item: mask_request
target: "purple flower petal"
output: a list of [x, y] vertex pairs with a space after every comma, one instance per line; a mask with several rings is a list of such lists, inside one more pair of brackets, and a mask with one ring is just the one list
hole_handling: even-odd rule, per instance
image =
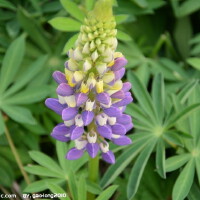
[[53, 76], [54, 80], [59, 84], [63, 83], [67, 83], [66, 77], [64, 73], [63, 75], [63, 73], [59, 71], [55, 71], [52, 76]]
[[125, 93], [126, 92], [130, 90], [132, 86], [130, 82], [127, 82], [123, 83], [123, 85], [122, 89]]
[[66, 159], [70, 160], [74, 160], [78, 159], [83, 156], [84, 150], [79, 150], [75, 148], [73, 148], [69, 150], [66, 156]]
[[125, 72], [125, 68], [121, 68], [120, 70], [114, 72], [115, 76], [115, 81], [119, 80], [120, 79], [124, 76]]
[[46, 98], [45, 104], [46, 106], [58, 114], [61, 115], [63, 110], [68, 106], [66, 105], [60, 104], [58, 100], [59, 99], [52, 98], [48, 98], [47, 100]]
[[94, 117], [94, 113], [91, 111], [83, 111], [81, 115], [82, 115], [82, 118], [85, 126], [89, 125], [92, 121]]
[[123, 57], [120, 57], [116, 59], [114, 65], [110, 68], [114, 71], [118, 71], [119, 70], [127, 64], [127, 60]]
[[117, 123], [111, 126], [112, 132], [113, 134], [124, 135], [126, 134], [126, 128], [122, 125]]
[[127, 132], [133, 128], [134, 126], [132, 122], [128, 124], [125, 124], [124, 127], [126, 128], [126, 132]]
[[97, 94], [97, 100], [101, 103], [108, 105], [110, 102], [110, 97], [108, 93], [102, 92], [104, 93], [101, 93]]
[[131, 139], [126, 136], [122, 136], [118, 138], [112, 138], [113, 143], [117, 145], [123, 146], [124, 145], [128, 145], [132, 143]]
[[70, 131], [71, 135], [70, 133], [70, 139], [73, 140], [74, 140], [80, 137], [84, 132], [84, 128], [82, 127], [77, 126], [73, 125], [70, 127]]
[[117, 117], [121, 116], [121, 110], [119, 108], [112, 106], [109, 108], [104, 109], [104, 113], [111, 117]]
[[78, 109], [76, 108], [68, 107], [70, 108], [65, 108], [62, 113], [62, 118], [65, 122], [66, 121], [73, 119], [78, 113]]
[[69, 130], [71, 130], [67, 127], [62, 123], [62, 124], [57, 125], [53, 130], [51, 134], [51, 136], [57, 140], [64, 142], [66, 142], [70, 140], [70, 138], [65, 135], [68, 135], [69, 134]]
[[119, 90], [119, 91], [111, 95], [112, 98], [122, 99], [125, 98], [125, 94], [123, 90]]
[[88, 143], [86, 147], [86, 149], [88, 153], [90, 156], [91, 157], [93, 158], [96, 157], [97, 154], [99, 150], [99, 144], [97, 143]]
[[126, 96], [125, 98], [118, 102], [113, 104], [114, 107], [121, 107], [131, 103], [133, 100], [134, 99], [130, 96]]
[[79, 107], [80, 106], [87, 101], [88, 97], [85, 93], [77, 93], [76, 95], [75, 93], [76, 105]]
[[69, 96], [73, 94], [74, 93], [73, 88], [71, 88], [68, 84], [64, 83], [62, 83], [57, 87], [56, 91], [58, 95], [63, 96]]
[[105, 153], [102, 153], [102, 159], [111, 164], [114, 164], [115, 162], [115, 157], [112, 151], [109, 151]]
[[117, 118], [117, 122], [121, 124], [128, 124], [132, 122], [132, 120], [131, 116], [130, 116], [126, 114], [122, 114], [121, 116]]
[[97, 130], [100, 135], [105, 138], [110, 139], [111, 139], [112, 134], [112, 130], [111, 130], [110, 126], [106, 125], [102, 126], [97, 126]]

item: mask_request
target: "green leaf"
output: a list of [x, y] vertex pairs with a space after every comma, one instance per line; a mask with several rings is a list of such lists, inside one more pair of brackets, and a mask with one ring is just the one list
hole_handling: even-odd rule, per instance
[[190, 96], [192, 92], [195, 88], [198, 83], [198, 80], [194, 80], [196, 81], [192, 81], [185, 85], [184, 86], [180, 92], [179, 92], [178, 96], [181, 101], [181, 102], [179, 103], [184, 104], [186, 101]]
[[48, 86], [41, 86], [39, 87], [33, 87], [35, 88], [30, 87], [23, 91], [16, 94], [10, 97], [6, 97], [8, 98], [4, 100], [6, 105], [13, 104], [18, 105], [25, 104], [29, 104], [38, 102], [42, 100], [47, 97], [50, 93], [50, 87]]
[[199, 109], [200, 107], [200, 103], [196, 103], [196, 104], [191, 105], [187, 107], [180, 112], [179, 112], [172, 117], [171, 117], [167, 123], [167, 128], [169, 129], [171, 127], [180, 120], [187, 116], [188, 115], [192, 112], [194, 112], [194, 111]]
[[193, 159], [191, 160], [190, 160], [184, 168], [181, 173], [177, 179], [173, 188], [173, 190], [172, 194], [173, 200], [181, 200], [185, 199], [189, 192], [193, 182], [195, 170], [194, 161]]
[[17, 122], [21, 123], [25, 123], [33, 125], [37, 123], [36, 122], [32, 115], [32, 113], [26, 108], [18, 106], [4, 105], [3, 108], [2, 108], [5, 113], [12, 119]]
[[122, 23], [128, 19], [129, 15], [123, 14], [119, 15], [116, 15], [115, 18], [117, 24], [121, 24]]
[[79, 180], [78, 185], [78, 200], [87, 200], [87, 192], [85, 177], [82, 175]]
[[192, 35], [192, 28], [189, 16], [185, 17], [184, 17], [177, 19], [176, 25], [174, 31], [174, 36], [176, 44], [181, 55], [184, 59], [188, 57], [189, 55], [190, 48], [189, 43], [190, 40]]
[[109, 187], [100, 194], [96, 199], [97, 200], [109, 200], [110, 198], [114, 193], [118, 187], [117, 185], [113, 185]]
[[4, 94], [4, 97], [8, 96], [14, 93], [19, 90], [32, 80], [40, 71], [44, 66], [47, 60], [47, 56], [41, 56], [29, 66], [27, 68], [18, 78], [14, 85], [7, 90]]
[[14, 5], [10, 2], [6, 0], [0, 0], [0, 8], [5, 8], [10, 9], [15, 11], [16, 9]]
[[25, 48], [25, 40], [24, 36], [20, 36], [20, 37], [14, 40], [9, 47], [8, 50], [7, 50], [2, 63], [0, 81], [0, 93], [3, 93], [7, 87], [11, 84], [21, 64], [22, 60], [24, 56]]
[[170, 73], [173, 73], [175, 77], [179, 80], [182, 80], [183, 78], [187, 78], [187, 74], [181, 66], [182, 65], [180, 65], [177, 63], [167, 58], [162, 58], [158, 61], [162, 62], [160, 63], [165, 66], [165, 67], [171, 71], [173, 71]]
[[[196, 166], [196, 170], [199, 183], [200, 185], [200, 157], [196, 157], [195, 162]], [[198, 151], [198, 153], [199, 153], [199, 152]]]
[[34, 19], [30, 17], [28, 13], [24, 10], [19, 8], [17, 14], [18, 20], [21, 26], [28, 34], [34, 43], [38, 46], [45, 52], [50, 53], [51, 51], [51, 50], [47, 41], [43, 34], [44, 31], [41, 26], [38, 25]]
[[61, 53], [66, 54], [67, 53], [69, 49], [71, 49], [74, 45], [76, 40], [77, 40], [79, 33], [74, 35], [66, 42], [66, 43], [63, 49], [63, 52]]
[[142, 84], [138, 78], [133, 72], [129, 71], [128, 72], [128, 79], [131, 83], [132, 85], [132, 89], [134, 96], [136, 96], [137, 99], [139, 103], [143, 109], [145, 113], [149, 115], [150, 119], [154, 120], [153, 119], [154, 116], [155, 118], [155, 112], [150, 96], [147, 91], [143, 84]]
[[182, 154], [171, 157], [166, 160], [166, 172], [170, 172], [175, 170], [181, 167], [187, 162], [188, 162], [191, 157], [192, 156], [188, 153], [186, 154]]
[[30, 173], [35, 175], [44, 176], [50, 177], [63, 178], [63, 176], [62, 172], [58, 171], [56, 172], [49, 169], [48, 168], [37, 165], [32, 165], [30, 166], [24, 167], [25, 170]]
[[85, 5], [88, 11], [92, 10], [95, 2], [95, 0], [85, 0]]
[[56, 149], [57, 155], [59, 162], [59, 163], [63, 170], [65, 175], [69, 174], [68, 173], [68, 171], [70, 167], [70, 160], [69, 162], [66, 158], [65, 160], [66, 152], [68, 151], [67, 144], [59, 141], [56, 141]]
[[69, 31], [67, 32], [73, 31], [71, 32], [75, 31], [79, 31], [80, 29], [81, 23], [77, 21], [70, 18], [64, 17], [57, 17], [52, 19], [48, 22], [56, 29], [62, 31]]
[[157, 144], [156, 153], [156, 166], [158, 173], [162, 178], [166, 178], [165, 167], [165, 144], [163, 140], [164, 139], [160, 139]]
[[4, 123], [3, 114], [0, 110], [0, 135], [4, 133]]
[[65, 181], [64, 179], [44, 179], [42, 180], [36, 181], [28, 185], [24, 190], [24, 192], [32, 193], [36, 192], [40, 192], [45, 190], [49, 188], [49, 184], [59, 184]]
[[128, 199], [132, 199], [136, 193], [138, 189], [142, 176], [143, 173], [148, 160], [155, 146], [156, 141], [154, 138], [154, 141], [150, 140], [143, 150], [140, 154], [135, 163], [132, 169], [130, 174], [128, 183], [127, 188], [127, 195]]
[[196, 58], [189, 58], [187, 59], [187, 63], [190, 64], [190, 65], [198, 70], [200, 70], [200, 58], [194, 57]]
[[[48, 187], [51, 191], [53, 193], [58, 195], [58, 198], [61, 200], [70, 200], [69, 196], [68, 195], [63, 189], [64, 188], [62, 188], [58, 185], [51, 183], [47, 185], [49, 186]], [[57, 194], [63, 195], [65, 195], [65, 197], [59, 197], [59, 195]]]
[[117, 159], [115, 164], [110, 166], [104, 175], [101, 180], [100, 185], [104, 188], [113, 182], [119, 175], [119, 174], [123, 172], [123, 171], [127, 166], [133, 159], [133, 158], [137, 156], [138, 154], [144, 147], [147, 143], [148, 142], [145, 137], [144, 140], [142, 140], [136, 144], [135, 144], [130, 147], [120, 155]]
[[73, 17], [82, 22], [83, 22], [85, 16], [81, 10], [79, 8], [76, 3], [75, 3], [70, 0], [60, 0], [61, 3], [65, 10]]
[[148, 2], [145, 0], [133, 0], [135, 4], [141, 8], [147, 8], [148, 6]]
[[68, 176], [68, 182], [69, 188], [73, 198], [73, 200], [78, 200], [77, 188], [77, 184], [75, 175], [73, 171], [69, 171]]
[[154, 78], [152, 88], [153, 86], [152, 91], [152, 97], [155, 109], [157, 114], [158, 120], [159, 120], [161, 124], [162, 123], [163, 115], [164, 115], [165, 101], [165, 95], [164, 82], [162, 74], [157, 74]]
[[165, 140], [169, 143], [172, 143], [172, 145], [176, 144], [174, 145], [178, 145], [182, 147], [183, 147], [183, 144], [180, 135], [179, 137], [179, 133], [174, 131], [168, 131], [164, 132], [163, 136]]
[[87, 191], [93, 194], [98, 194], [102, 193], [102, 188], [97, 184], [91, 181], [87, 180], [86, 182], [87, 186]]
[[118, 30], [117, 31], [117, 37], [119, 40], [126, 41], [131, 41], [132, 39], [129, 35], [122, 31]]
[[43, 153], [42, 153], [38, 151], [30, 151], [29, 154], [32, 159], [39, 164], [55, 172], [62, 172], [62, 170], [54, 160], [48, 156]]
[[199, 185], [198, 185], [194, 183], [193, 184], [189, 193], [187, 197], [188, 197], [189, 200], [199, 200], [200, 194], [200, 190]]
[[134, 118], [138, 120], [143, 124], [144, 124], [144, 127], [148, 129], [148, 130], [154, 127], [153, 125], [146, 114], [144, 112], [139, 105], [138, 105], [134, 103], [130, 103], [132, 104], [128, 104], [126, 109], [125, 112], [130, 115]]
[[194, 0], [186, 0], [188, 1], [184, 1], [178, 9], [178, 15], [179, 17], [183, 17], [189, 15], [198, 10], [199, 10], [200, 6], [200, 3], [198, 1]]

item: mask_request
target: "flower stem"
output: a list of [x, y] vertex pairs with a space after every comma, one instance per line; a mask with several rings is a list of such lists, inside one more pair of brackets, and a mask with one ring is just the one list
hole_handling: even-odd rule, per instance
[[7, 127], [6, 126], [5, 124], [5, 134], [7, 138], [9, 145], [14, 156], [18, 166], [23, 176], [26, 183], [29, 184], [30, 184], [30, 180], [28, 176], [23, 167], [23, 165], [19, 155], [16, 148], [10, 135], [10, 133]]
[[[90, 158], [89, 161], [88, 165], [89, 171], [89, 175], [88, 177], [91, 182], [97, 183], [99, 176], [99, 156], [94, 157], [96, 158]], [[95, 195], [91, 193], [88, 193], [88, 200], [93, 200], [95, 199]]]

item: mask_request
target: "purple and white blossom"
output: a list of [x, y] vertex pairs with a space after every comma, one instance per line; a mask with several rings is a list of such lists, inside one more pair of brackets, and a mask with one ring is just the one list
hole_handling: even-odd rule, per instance
[[131, 144], [131, 139], [124, 135], [134, 127], [130, 116], [123, 113], [127, 105], [133, 101], [130, 91], [132, 85], [128, 82], [123, 83], [121, 80], [125, 73], [125, 66], [128, 62], [120, 52], [116, 52], [117, 42], [116, 36], [117, 30], [115, 29], [116, 23], [113, 17], [107, 21], [94, 15], [92, 19], [90, 15], [85, 20], [85, 24], [81, 26], [81, 31], [73, 49], [70, 49], [68, 54], [69, 58], [65, 63], [65, 74], [61, 72], [57, 71], [53, 73], [53, 77], [58, 85], [56, 92], [59, 98], [48, 98], [45, 103], [47, 107], [51, 109], [62, 117], [63, 123], [57, 125], [52, 131], [51, 136], [57, 140], [64, 142], [72, 140], [75, 142], [75, 146], [67, 153], [66, 158], [72, 160], [80, 158], [86, 151], [92, 159], [97, 156], [100, 150], [103, 160], [111, 164], [115, 163], [115, 157], [113, 153], [109, 148], [109, 140], [117, 145], [127, 145]]

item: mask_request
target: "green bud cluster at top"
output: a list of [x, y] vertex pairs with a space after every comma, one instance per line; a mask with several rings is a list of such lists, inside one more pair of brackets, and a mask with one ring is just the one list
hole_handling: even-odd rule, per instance
[[[68, 66], [66, 72], [66, 76], [70, 86], [74, 87], [71, 77], [73, 76], [79, 80], [81, 79], [85, 81], [90, 77], [94, 78], [97, 81], [101, 79], [106, 71], [109, 71], [106, 69], [113, 64], [114, 59], [114, 55], [117, 45], [117, 41], [116, 37], [117, 31], [115, 28], [116, 24], [115, 20], [112, 14], [112, 2], [109, 0], [101, 0], [97, 2], [93, 11], [89, 13], [87, 17], [85, 18], [84, 25], [81, 26], [80, 33], [76, 42], [74, 49], [70, 49], [68, 54], [70, 59], [67, 64]], [[69, 71], [76, 71], [80, 71], [74, 75]], [[84, 92], [84, 87], [82, 87], [82, 92]], [[87, 87], [89, 86], [87, 85], [84, 86]], [[85, 92], [87, 89], [85, 88]]]

